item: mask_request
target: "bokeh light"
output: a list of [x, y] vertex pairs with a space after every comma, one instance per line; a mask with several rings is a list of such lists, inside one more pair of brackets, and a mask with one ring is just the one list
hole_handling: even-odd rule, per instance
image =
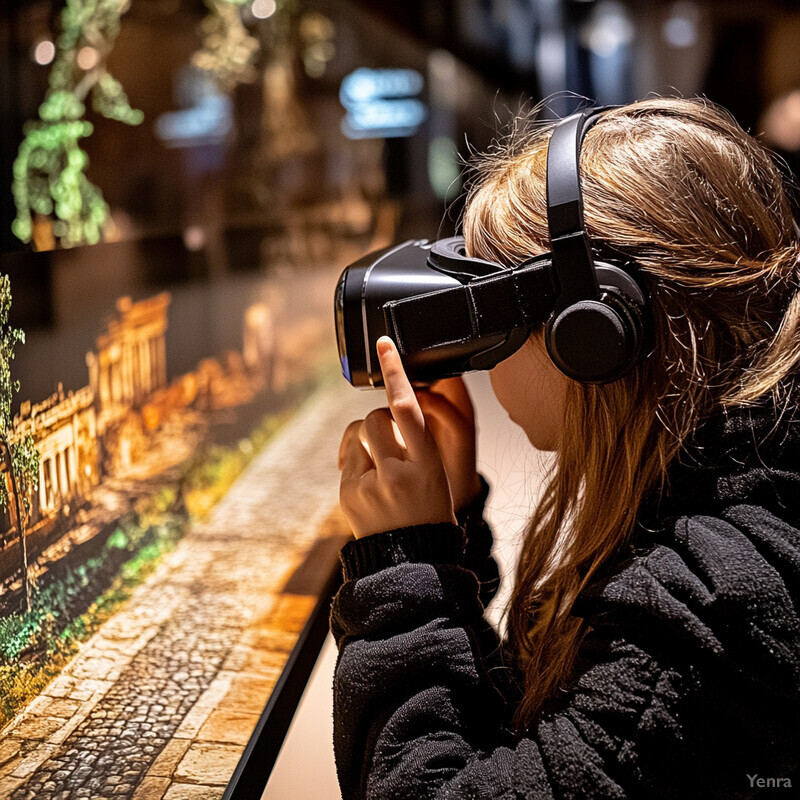
[[36, 45], [33, 51], [33, 59], [37, 64], [44, 65], [50, 64], [54, 59], [56, 51], [55, 44], [49, 40], [41, 40]]
[[252, 16], [258, 19], [266, 19], [272, 16], [277, 9], [275, 0], [254, 0], [251, 7]]
[[83, 70], [88, 71], [96, 67], [100, 60], [100, 52], [95, 48], [87, 45], [81, 48], [77, 54], [76, 61], [79, 68]]

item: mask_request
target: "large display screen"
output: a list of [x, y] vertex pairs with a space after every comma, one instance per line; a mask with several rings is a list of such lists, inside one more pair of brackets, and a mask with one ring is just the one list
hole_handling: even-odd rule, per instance
[[382, 142], [348, 140], [339, 129], [338, 82], [356, 63], [333, 46], [338, 22], [318, 7], [300, 3], [152, 0], [31, 0], [0, 7], [0, 440], [0, 797], [162, 798], [221, 796], [333, 568], [346, 531], [336, 512], [338, 440], [346, 424], [374, 399], [359, 397], [340, 377], [333, 327], [332, 293], [341, 268], [376, 242], [378, 212], [385, 194]]

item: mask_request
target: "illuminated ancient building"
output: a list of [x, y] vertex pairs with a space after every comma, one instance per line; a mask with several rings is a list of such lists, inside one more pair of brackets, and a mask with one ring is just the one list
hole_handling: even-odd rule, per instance
[[[170, 295], [163, 293], [135, 303], [126, 297], [117, 302], [117, 316], [97, 340], [97, 351], [86, 354], [90, 383], [76, 392], [64, 393], [62, 388], [41, 403], [24, 402], [14, 422], [13, 442], [31, 434], [40, 456], [38, 489], [32, 493], [27, 524], [28, 534], [38, 538], [37, 530], [58, 514], [68, 514], [90, 497], [92, 487], [98, 484], [103, 473], [130, 465], [144, 438], [140, 410], [152, 394], [166, 385], [165, 335]], [[0, 548], [13, 541], [11, 510], [3, 507], [0, 511]], [[10, 480], [4, 463], [0, 467], [10, 491]]]
[[39, 494], [36, 499], [42, 516], [52, 514], [60, 507], [74, 499], [81, 500], [89, 496], [92, 487], [98, 483], [96, 432], [96, 420], [94, 408], [94, 395], [88, 386], [64, 396], [62, 390], [43, 403], [32, 407], [30, 417], [21, 420], [15, 427], [15, 434], [24, 436], [29, 432], [33, 437], [40, 454]]
[[141, 415], [137, 412], [154, 392], [166, 386], [167, 374], [165, 347], [165, 334], [167, 327], [167, 311], [170, 300], [169, 293], [162, 293], [157, 296], [136, 302], [127, 297], [117, 300], [117, 317], [111, 320], [105, 333], [98, 337], [95, 352], [88, 353], [86, 359], [89, 370], [90, 385], [94, 393], [97, 413], [98, 434], [102, 444], [101, 469], [112, 472], [125, 468], [135, 460], [137, 450], [144, 445]]
[[[265, 303], [256, 303], [245, 310], [243, 353], [228, 351], [223, 359], [205, 358], [195, 370], [167, 385], [165, 337], [170, 296], [166, 293], [136, 302], [124, 297], [117, 302], [117, 314], [96, 341], [96, 349], [86, 354], [90, 385], [66, 394], [62, 388], [40, 404], [23, 403], [14, 423], [13, 441], [31, 435], [40, 454], [39, 487], [31, 494], [27, 526], [30, 553], [35, 557], [52, 539], [51, 520], [70, 515], [91, 498], [92, 490], [106, 475], [123, 474], [141, 458], [157, 430], [160, 436], [179, 436], [185, 445], [184, 423], [197, 419], [188, 410], [190, 406], [204, 411], [234, 407], [251, 402], [256, 392], [271, 389], [274, 382], [276, 339], [273, 312]], [[13, 559], [3, 559], [3, 550], [16, 539], [12, 508], [0, 508], [0, 578], [17, 567]], [[300, 324], [291, 330], [301, 353], [315, 350]], [[170, 452], [184, 458], [183, 449], [176, 444]], [[4, 464], [0, 465], [10, 492], [10, 479]]]
[[99, 481], [97, 458], [97, 433], [93, 391], [88, 386], [65, 395], [60, 385], [59, 391], [39, 404], [24, 403], [20, 414], [15, 418], [13, 440], [31, 435], [40, 454], [39, 485], [30, 498], [29, 530], [36, 527], [38, 523], [88, 499], [92, 489]]
[[97, 400], [98, 416], [102, 428], [104, 423], [114, 419], [132, 407], [139, 407], [153, 391], [166, 385], [167, 377], [165, 349], [165, 334], [167, 326], [167, 310], [170, 300], [169, 293], [164, 293], [135, 303], [128, 296], [117, 300], [118, 317], [109, 323], [108, 330], [97, 339], [97, 352], [87, 354], [90, 382]]

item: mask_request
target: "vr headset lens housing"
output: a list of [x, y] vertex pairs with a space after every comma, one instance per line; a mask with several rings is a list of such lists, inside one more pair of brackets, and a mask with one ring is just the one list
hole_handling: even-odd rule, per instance
[[[553, 290], [548, 271], [536, 268], [536, 259], [517, 271], [484, 260], [467, 258], [461, 236], [433, 242], [414, 240], [367, 255], [344, 270], [335, 291], [335, 316], [340, 361], [344, 377], [356, 387], [383, 386], [376, 350], [377, 339], [387, 334], [396, 342], [408, 376], [415, 384], [425, 384], [472, 370], [489, 369], [516, 351], [524, 342], [534, 324], [542, 324], [552, 307]], [[525, 297], [538, 290], [536, 286], [522, 287], [521, 275], [536, 272], [540, 298], [520, 314], [526, 300], [518, 295], [523, 288]], [[530, 315], [537, 308], [541, 309], [535, 320]]]

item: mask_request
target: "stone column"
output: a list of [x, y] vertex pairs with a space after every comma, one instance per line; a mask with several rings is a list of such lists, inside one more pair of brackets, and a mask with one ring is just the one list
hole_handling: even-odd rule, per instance
[[39, 467], [39, 500], [40, 510], [45, 513], [49, 511], [49, 506], [47, 500], [46, 492], [45, 469], [45, 459], [41, 459]]
[[158, 369], [157, 376], [157, 388], [164, 387], [167, 383], [167, 367], [165, 341], [164, 333], [162, 331], [157, 340], [157, 365]]
[[67, 448], [59, 452], [59, 486], [62, 502], [68, 499], [71, 495], [67, 464]]
[[151, 350], [149, 340], [144, 340], [140, 342], [140, 369], [143, 392], [144, 396], [148, 396], [153, 390], [152, 369]]
[[124, 397], [126, 406], [130, 406], [134, 403], [135, 399], [132, 358], [133, 341], [127, 339], [123, 342], [122, 349], [122, 360], [124, 380]]
[[52, 491], [52, 499], [51, 510], [56, 507], [59, 493], [58, 478], [55, 461], [55, 453], [48, 459], [50, 483]]

